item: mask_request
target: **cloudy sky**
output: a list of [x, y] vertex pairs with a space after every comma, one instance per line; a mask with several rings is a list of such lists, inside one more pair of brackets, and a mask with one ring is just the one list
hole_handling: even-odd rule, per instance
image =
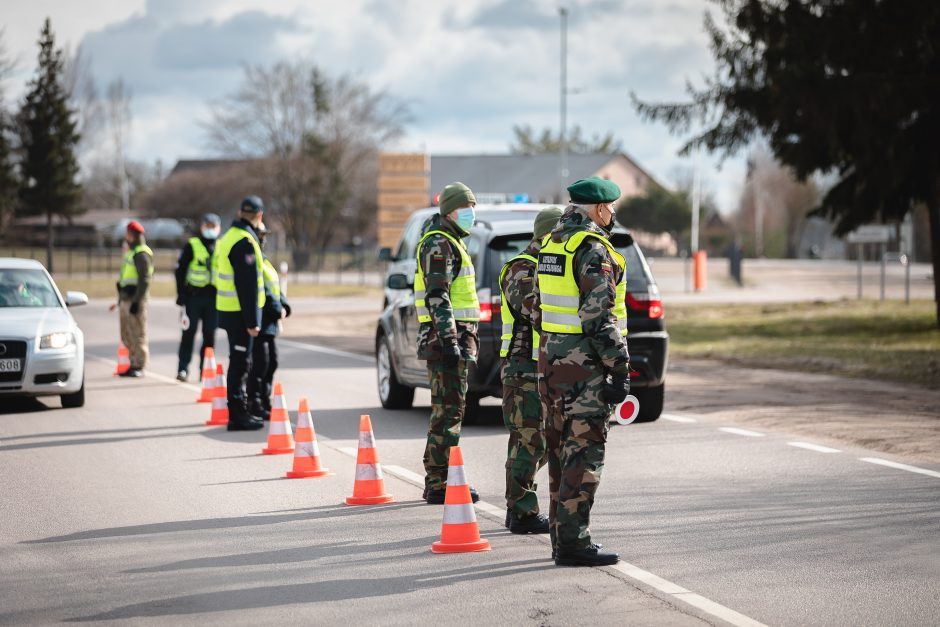
[[[559, 24], [557, 0], [80, 0], [0, 0], [5, 46], [18, 67], [5, 87], [9, 99], [19, 99], [35, 67], [36, 39], [44, 17], [50, 16], [60, 45], [81, 46], [90, 57], [92, 74], [102, 90], [113, 79], [123, 78], [133, 93], [133, 124], [129, 156], [141, 160], [161, 159], [170, 168], [177, 159], [212, 156], [199, 123], [207, 118], [207, 104], [233, 91], [241, 80], [243, 63], [270, 64], [282, 59], [308, 58], [334, 74], [349, 73], [409, 103], [412, 119], [398, 148], [439, 154], [506, 153], [514, 123], [557, 128], [559, 101]], [[578, 91], [569, 97], [569, 125], [579, 124], [588, 135], [613, 131], [628, 154], [658, 179], [671, 185], [679, 169], [692, 167], [689, 159], [675, 155], [681, 142], [661, 126], [641, 122], [628, 103], [630, 90], [650, 100], [681, 98], [686, 78], [696, 81], [713, 67], [702, 26], [708, 0], [564, 0], [569, 12], [569, 87]], [[725, 212], [735, 207], [743, 174], [743, 157], [726, 161], [719, 171], [716, 160], [704, 157], [704, 179]]]

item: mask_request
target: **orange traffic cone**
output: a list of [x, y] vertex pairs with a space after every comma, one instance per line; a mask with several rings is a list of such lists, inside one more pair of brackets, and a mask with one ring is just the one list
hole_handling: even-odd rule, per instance
[[440, 541], [433, 543], [432, 553], [452, 553], [490, 551], [491, 547], [488, 540], [481, 539], [464, 467], [461, 449], [457, 446], [451, 446], [449, 456], [449, 462], [442, 529]]
[[295, 451], [292, 470], [286, 472], [286, 478], [307, 478], [327, 476], [332, 474], [326, 469], [321, 467], [318, 446], [310, 412], [306, 398], [300, 398], [295, 441]]
[[130, 368], [129, 351], [127, 347], [122, 343], [120, 343], [117, 353], [117, 364], [113, 374], [116, 376], [124, 373]]
[[281, 382], [274, 382], [274, 397], [272, 401], [272, 407], [269, 424], [267, 447], [261, 450], [263, 454], [285, 454], [294, 453], [295, 447]]
[[226, 380], [222, 364], [217, 364], [215, 379], [215, 384], [213, 388], [214, 394], [211, 410], [210, 420], [205, 423], [206, 426], [224, 426], [228, 424], [229, 414], [227, 404], [227, 389]]
[[387, 503], [394, 500], [392, 495], [385, 493], [384, 481], [375, 444], [370, 415], [360, 415], [360, 428], [356, 471], [353, 495], [346, 498], [346, 505], [367, 505]]
[[212, 402], [215, 397], [214, 389], [217, 376], [217, 366], [213, 347], [206, 347], [204, 357], [204, 363], [202, 375], [202, 386], [201, 393], [197, 401], [199, 403]]

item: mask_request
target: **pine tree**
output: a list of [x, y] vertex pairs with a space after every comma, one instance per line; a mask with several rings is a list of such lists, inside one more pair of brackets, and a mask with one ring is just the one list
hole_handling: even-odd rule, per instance
[[50, 21], [46, 18], [38, 43], [40, 50], [38, 58], [39, 64], [35, 78], [30, 82], [28, 91], [18, 117], [18, 126], [22, 148], [20, 199], [21, 203], [20, 212], [26, 215], [45, 215], [47, 227], [47, 269], [53, 272], [53, 216], [71, 217], [80, 213], [81, 185], [77, 182], [78, 168], [75, 150], [79, 138], [74, 115], [68, 104], [68, 93], [63, 83], [63, 51], [56, 48]]
[[19, 184], [12, 158], [12, 149], [10, 139], [11, 126], [6, 111], [2, 109], [2, 104], [0, 104], [0, 232], [2, 232], [14, 208]]

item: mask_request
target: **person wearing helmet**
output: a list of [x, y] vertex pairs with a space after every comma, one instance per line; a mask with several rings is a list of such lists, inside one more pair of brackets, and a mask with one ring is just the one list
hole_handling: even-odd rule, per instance
[[[274, 374], [278, 366], [278, 353], [275, 339], [278, 334], [281, 319], [290, 316], [291, 309], [281, 288], [279, 276], [270, 260], [264, 255], [262, 262], [262, 270], [265, 295], [260, 334], [255, 338], [252, 355], [252, 363], [247, 385], [249, 412], [266, 420], [270, 419], [272, 386]], [[262, 253], [269, 232], [262, 222], [258, 230]]]
[[149, 288], [154, 270], [153, 261], [153, 252], [146, 242], [144, 235], [144, 227], [135, 219], [127, 224], [125, 239], [128, 249], [119, 273], [118, 287], [118, 303], [109, 307], [112, 311], [116, 308], [120, 307], [120, 331], [122, 343], [128, 348], [130, 368], [119, 376], [136, 378], [143, 376], [143, 370], [147, 363], [149, 355], [147, 332], [147, 308]]
[[182, 248], [175, 272], [177, 295], [176, 304], [183, 308], [182, 314], [183, 330], [178, 352], [178, 368], [177, 381], [187, 381], [194, 342], [198, 327], [202, 325], [202, 345], [199, 356], [199, 373], [202, 374], [205, 351], [207, 347], [214, 347], [215, 332], [218, 325], [218, 316], [215, 306], [216, 291], [211, 274], [211, 260], [220, 231], [221, 218], [213, 213], [207, 213], [202, 216], [198, 234], [190, 238]]
[[217, 242], [212, 260], [212, 267], [216, 290], [216, 304], [220, 326], [227, 332], [229, 348], [229, 366], [227, 372], [227, 397], [229, 413], [228, 431], [256, 430], [264, 427], [263, 420], [249, 413], [246, 389], [246, 379], [249, 373], [254, 341], [260, 332], [261, 313], [265, 300], [260, 243], [256, 230], [262, 222], [264, 208], [262, 200], [256, 196], [247, 196], [241, 203], [237, 218]]

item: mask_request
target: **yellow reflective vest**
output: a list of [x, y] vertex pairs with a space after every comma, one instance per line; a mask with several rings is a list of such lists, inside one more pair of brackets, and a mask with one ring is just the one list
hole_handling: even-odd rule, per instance
[[471, 257], [462, 241], [441, 230], [431, 230], [422, 237], [417, 246], [417, 267], [414, 286], [415, 294], [415, 305], [418, 315], [419, 322], [431, 322], [431, 316], [426, 304], [426, 285], [421, 262], [421, 247], [426, 239], [433, 234], [439, 234], [444, 236], [456, 246], [461, 258], [461, 266], [458, 274], [451, 283], [449, 294], [455, 321], [476, 322], [480, 320], [480, 310], [476, 287], [475, 273]]
[[187, 269], [186, 280], [187, 284], [199, 288], [205, 287], [211, 284], [211, 254], [199, 237], [191, 237], [189, 243], [193, 252], [193, 257], [190, 261]]
[[215, 252], [212, 257], [213, 279], [217, 289], [216, 298], [216, 307], [218, 311], [231, 312], [241, 311], [242, 307], [238, 299], [234, 278], [234, 269], [229, 258], [230, 253], [235, 244], [244, 239], [249, 239], [254, 252], [257, 274], [257, 307], [263, 307], [265, 302], [263, 270], [263, 256], [257, 239], [248, 231], [237, 226], [231, 226], [216, 243]]
[[616, 299], [613, 312], [617, 319], [621, 335], [627, 335], [626, 282], [626, 262], [624, 256], [620, 254], [606, 238], [599, 234], [589, 231], [581, 231], [576, 233], [563, 243], [556, 243], [549, 239], [543, 246], [539, 255], [537, 271], [542, 313], [542, 330], [547, 332], [569, 334], [579, 334], [583, 333], [579, 314], [580, 294], [573, 267], [575, 253], [586, 237], [594, 237], [606, 247], [621, 271], [621, 278], [616, 287]]
[[[508, 356], [514, 332], [515, 322], [515, 318], [509, 306], [503, 287], [503, 280], [510, 265], [520, 259], [530, 260], [533, 264], [537, 264], [537, 259], [531, 255], [524, 253], [520, 253], [508, 261], [502, 268], [498, 279], [500, 288], [501, 300], [501, 311], [502, 329], [500, 355], [502, 357]], [[532, 331], [532, 346], [531, 359], [538, 361], [539, 339], [539, 334], [533, 326]]]
[[[153, 252], [151, 248], [145, 244], [141, 244], [129, 250], [125, 256], [121, 269], [119, 277], [119, 288], [138, 285], [139, 275], [136, 266], [134, 262], [134, 258], [138, 253], [143, 252], [149, 255], [153, 259]], [[153, 262], [149, 267], [148, 277], [152, 277], [154, 271]]]
[[280, 286], [279, 275], [269, 260], [265, 256], [262, 263], [263, 284], [272, 295], [275, 300], [280, 301]]

